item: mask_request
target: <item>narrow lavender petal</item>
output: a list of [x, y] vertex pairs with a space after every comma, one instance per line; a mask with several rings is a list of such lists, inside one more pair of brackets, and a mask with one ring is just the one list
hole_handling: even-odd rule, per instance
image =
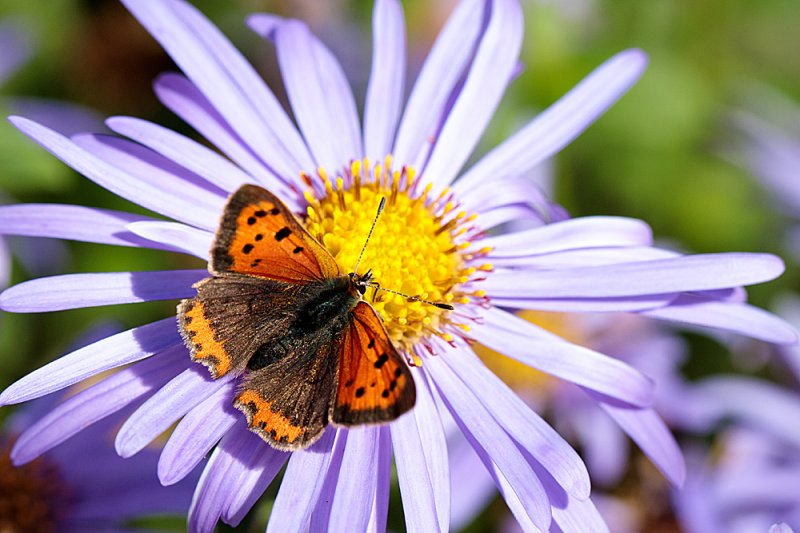
[[387, 531], [387, 519], [391, 484], [392, 464], [392, 442], [390, 430], [386, 425], [379, 428], [377, 484], [376, 491], [367, 531], [369, 533], [382, 533]]
[[664, 422], [653, 409], [638, 409], [625, 406], [620, 406], [604, 400], [601, 396], [591, 391], [585, 391], [597, 401], [599, 406], [615, 420], [619, 425], [634, 441], [653, 463], [667, 478], [674, 485], [679, 487], [683, 485], [686, 475], [686, 467], [682, 453], [677, 443]]
[[253, 152], [191, 81], [178, 73], [165, 73], [155, 79], [154, 88], [157, 96], [163, 104], [190, 125], [260, 183], [264, 185], [290, 204], [293, 208], [297, 206], [293, 204], [297, 195], [288, 187], [286, 181], [279, 177], [273, 169]]
[[693, 393], [698, 395], [698, 400], [713, 412], [713, 419], [708, 423], [724, 419], [734, 419], [751, 427], [755, 427], [800, 447], [800, 425], [786, 422], [792, 420], [800, 420], [800, 396], [796, 392], [784, 389], [769, 383], [746, 377], [725, 376], [721, 377], [708, 378], [696, 384], [693, 388]]
[[64, 388], [106, 370], [144, 359], [173, 346], [183, 344], [174, 317], [165, 319], [117, 334], [70, 353], [34, 371], [6, 388], [0, 396], [0, 405], [14, 404], [33, 399]]
[[8, 289], [0, 294], [0, 309], [10, 312], [25, 313], [47, 312], [89, 307], [159, 300], [179, 299], [192, 297], [197, 292], [192, 288], [193, 284], [208, 276], [207, 271], [201, 270], [126, 272], [63, 275], [37, 279], [21, 283]]
[[187, 253], [204, 260], [209, 259], [214, 237], [213, 233], [179, 223], [169, 222], [135, 222], [128, 225], [127, 229], [132, 233], [152, 242], [160, 243], [176, 251]]
[[431, 147], [431, 139], [437, 132], [450, 100], [457, 91], [465, 70], [473, 58], [474, 50], [482, 31], [486, 1], [471, 1], [458, 4], [437, 38], [430, 53], [427, 57], [413, 88], [399, 126], [393, 153], [396, 161], [414, 165], [418, 167]]
[[211, 214], [219, 216], [223, 209], [228, 193], [154, 151], [137, 143], [117, 136], [87, 133], [77, 135], [72, 138], [73, 142], [81, 148], [132, 177], [136, 185], [159, 190], [164, 196], [180, 198], [184, 201], [190, 200], [195, 209], [205, 216], [211, 216], [213, 222], [197, 226], [212, 231], [216, 229], [216, 221]]
[[565, 490], [580, 499], [588, 499], [591, 488], [589, 475], [580, 457], [564, 439], [529, 407], [506, 385], [485, 366], [470, 349], [459, 348], [457, 353], [444, 355], [440, 358], [464, 384], [474, 392], [488, 412], [492, 413], [496, 422], [521, 446], [540, 462]]
[[514, 442], [476, 397], [452, 372], [439, 358], [433, 357], [425, 360], [425, 368], [429, 371], [442, 399], [461, 430], [473, 444], [480, 455], [484, 453], [483, 458], [488, 469], [492, 466], [486, 460], [495, 465], [507, 481], [512, 493], [518, 498], [530, 519], [541, 531], [547, 531], [551, 520], [550, 505], [548, 497], [543, 486]]
[[93, 109], [84, 106], [41, 98], [33, 97], [12, 97], [4, 102], [10, 114], [24, 116], [60, 133], [67, 136], [83, 132], [106, 132], [103, 121], [103, 116]]
[[11, 253], [4, 240], [0, 239], [0, 288], [7, 286], [10, 280], [11, 262]]
[[496, 308], [488, 308], [483, 313], [485, 324], [473, 328], [470, 334], [477, 341], [505, 355], [542, 371], [635, 406], [647, 406], [652, 402], [653, 388], [652, 381], [625, 363], [588, 349], [570, 343], [518, 317]]
[[767, 254], [722, 253], [688, 256], [669, 259], [591, 267], [580, 267], [549, 271], [527, 270], [496, 272], [483, 283], [487, 294], [500, 296], [540, 298], [566, 298], [615, 297], [673, 293], [685, 291], [703, 291], [764, 282], [776, 278], [785, 270], [781, 258]]
[[441, 531], [434, 496], [434, 490], [425, 453], [425, 446], [420, 437], [420, 433], [413, 412], [402, 416], [390, 425], [391, 437], [395, 459], [398, 481], [402, 499], [406, 529], [413, 532], [432, 532]]
[[[451, 436], [449, 451], [451, 479], [451, 530], [459, 531], [465, 528], [477, 517], [481, 510], [485, 509], [497, 494], [494, 480], [487, 472], [480, 458], [470, 443], [460, 435]], [[457, 438], [458, 444], [452, 443]]]
[[566, 312], [641, 312], [665, 306], [671, 303], [679, 295], [671, 294], [665, 294], [631, 297], [609, 298], [595, 298], [591, 299], [583, 298], [546, 298], [542, 299], [532, 298], [519, 298], [506, 296], [502, 297], [496, 296], [492, 293], [486, 292], [493, 304], [499, 307], [504, 307], [516, 309], [529, 309], [545, 311]]
[[187, 530], [197, 533], [212, 533], [223, 512], [231, 493], [237, 490], [235, 484], [236, 478], [230, 474], [234, 464], [238, 461], [236, 451], [241, 450], [243, 442], [250, 443], [250, 436], [244, 425], [240, 424], [227, 433], [220, 443], [215, 449], [205, 467], [197, 484], [188, 513], [187, 524]]
[[563, 97], [521, 130], [486, 155], [459, 180], [458, 191], [463, 192], [497, 175], [523, 175], [539, 163], [562, 149], [590, 125], [624, 94], [640, 78], [648, 60], [640, 50], [627, 50], [608, 60]]
[[301, 168], [311, 168], [311, 162], [302, 140], [278, 101], [251, 66], [221, 32], [193, 7], [183, 1], [145, 2], [122, 0], [128, 9], [163, 47], [242, 139], [246, 141], [256, 153], [270, 154], [270, 163], [277, 172], [285, 178], [292, 177]]
[[587, 399], [583, 402], [565, 406], [561, 415], [568, 417], [569, 425], [576, 435], [576, 442], [580, 447], [594, 486], [611, 487], [615, 486], [624, 474], [628, 466], [630, 447], [628, 438], [615, 421], [604, 413], [591, 400]]
[[330, 427], [319, 440], [307, 450], [292, 453], [279, 491], [274, 503], [267, 528], [267, 533], [283, 533], [302, 532], [308, 529], [312, 512], [322, 490], [328, 469], [333, 461], [333, 449], [337, 432]]
[[[329, 522], [333, 511], [334, 502], [338, 486], [344, 475], [341, 469], [351, 430], [344, 428], [339, 428], [331, 453], [331, 460], [324, 475], [324, 481], [320, 490], [312, 503], [312, 507], [309, 524], [305, 531], [326, 531], [330, 530]], [[351, 509], [352, 512], [362, 512], [371, 510], [372, 502], [367, 499], [363, 499], [359, 501], [361, 509], [357, 511]]]
[[480, 241], [480, 246], [490, 246], [495, 249], [491, 252], [491, 257], [521, 257], [584, 248], [643, 246], [652, 245], [652, 232], [647, 224], [637, 219], [618, 217], [593, 216], [566, 220], [541, 227], [487, 238]]
[[253, 178], [231, 162], [214, 151], [195, 141], [157, 124], [133, 117], [110, 117], [106, 122], [109, 128], [114, 131], [146, 146], [225, 191], [234, 191], [241, 185], [254, 182]]
[[174, 484], [183, 479], [198, 465], [211, 449], [228, 431], [242, 415], [231, 406], [235, 382], [229, 382], [183, 417], [170, 436], [162, 451], [158, 464], [158, 477], [162, 484], [166, 486]]
[[121, 457], [126, 458], [136, 454], [183, 416], [228, 383], [231, 378], [228, 374], [214, 381], [206, 368], [196, 363], [175, 377], [140, 406], [124, 423], [117, 434], [115, 448]]
[[624, 247], [605, 247], [573, 249], [523, 257], [489, 255], [491, 263], [494, 267], [527, 268], [549, 270], [587, 266], [595, 266], [656, 260], [677, 257], [681, 255], [674, 252], [648, 246], [628, 246]]
[[366, 156], [372, 161], [380, 161], [391, 152], [404, 97], [406, 65], [406, 50], [405, 21], [401, 3], [397, 0], [377, 0], [374, 5], [372, 23], [373, 35], [372, 62], [370, 78], [368, 83], [364, 111], [364, 124], [363, 141]]
[[198, 227], [214, 230], [215, 222], [221, 210], [215, 211], [202, 208], [194, 204], [193, 199], [182, 195], [165, 193], [160, 187], [142, 181], [84, 150], [67, 138], [36, 123], [20, 117], [12, 117], [8, 119], [23, 132], [64, 162], [85, 176], [118, 195], [151, 210]]
[[517, 0], [492, 0], [491, 17], [461, 91], [448, 115], [424, 172], [425, 177], [439, 189], [452, 182], [476, 146], [493, 115], [516, 69], [523, 36], [523, 19], [522, 8]]
[[526, 205], [509, 205], [498, 207], [481, 213], [479, 219], [478, 223], [483, 230], [489, 230], [501, 224], [523, 220], [534, 220], [542, 225], [547, 221], [542, 218], [541, 213], [537, 212], [532, 206]]
[[184, 346], [176, 346], [162, 352], [147, 360], [129, 367], [73, 395], [41, 416], [21, 434], [15, 444], [11, 454], [12, 459], [17, 466], [28, 462], [80, 432], [89, 426], [122, 409], [160, 387], [190, 363]]
[[527, 177], [523, 178], [506, 177], [495, 179], [471, 190], [462, 195], [457, 196], [468, 212], [475, 212], [481, 215], [477, 222], [485, 229], [484, 218], [486, 213], [503, 206], [518, 205], [524, 205], [537, 208], [546, 206], [550, 201], [540, 187], [532, 180]]
[[771, 343], [791, 345], [797, 343], [798, 335], [793, 326], [775, 315], [750, 305], [742, 303], [710, 300], [692, 295], [683, 295], [671, 305], [666, 307], [644, 311], [643, 314], [651, 317], [675, 322], [731, 331]]
[[340, 168], [351, 160], [360, 158], [363, 154], [358, 116], [355, 101], [342, 68], [332, 54], [310, 31], [304, 23], [294, 20], [288, 20], [278, 26], [275, 37], [275, 42], [280, 68], [294, 115], [318, 165], [331, 170]]
[[329, 531], [367, 531], [373, 505], [365, 505], [366, 502], [374, 502], [377, 493], [379, 455], [380, 451], [379, 442], [380, 428], [373, 427], [350, 429], [343, 456], [340, 475], [334, 496], [328, 527]]
[[70, 205], [48, 204], [18, 204], [14, 205], [0, 206], [0, 234], [57, 238], [104, 244], [173, 250], [170, 246], [144, 239], [127, 230], [127, 224], [138, 222], [151, 222], [157, 220], [149, 217], [117, 211]]
[[[236, 526], [242, 521], [253, 506], [272, 482], [290, 456], [289, 452], [284, 452], [273, 449], [251, 431], [247, 430], [247, 436], [241, 439], [241, 450], [236, 450], [234, 454], [238, 459], [232, 470], [232, 475], [236, 475], [235, 490], [231, 491], [223, 509], [222, 519], [229, 525]], [[239, 427], [244, 428], [243, 424]]]

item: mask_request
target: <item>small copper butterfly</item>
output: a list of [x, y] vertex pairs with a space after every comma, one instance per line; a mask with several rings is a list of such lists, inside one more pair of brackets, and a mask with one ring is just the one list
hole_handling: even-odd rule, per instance
[[[368, 287], [376, 287], [370, 272], [342, 274], [336, 261], [276, 196], [256, 185], [243, 185], [229, 198], [213, 245], [209, 269], [212, 276], [196, 284], [197, 295], [180, 303], [178, 310], [181, 332], [194, 360], [207, 366], [214, 380], [229, 373], [244, 374], [233, 405], [245, 414], [249, 428], [278, 450], [304, 449], [317, 440], [329, 423], [343, 427], [390, 422], [413, 408], [417, 394], [410, 370], [390, 340], [380, 318], [370, 304], [361, 298]], [[450, 306], [428, 302], [446, 308]]]

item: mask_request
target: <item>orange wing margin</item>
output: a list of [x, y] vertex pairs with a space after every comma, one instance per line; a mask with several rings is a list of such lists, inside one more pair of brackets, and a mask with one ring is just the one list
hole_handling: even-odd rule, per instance
[[225, 208], [212, 251], [211, 270], [215, 273], [230, 271], [294, 283], [302, 283], [314, 280], [328, 279], [340, 275], [340, 271], [334, 258], [302, 225], [286, 206], [274, 195], [262, 187], [248, 184], [241, 187], [231, 196]]
[[331, 420], [335, 425], [346, 426], [386, 422], [396, 419], [414, 406], [416, 397], [415, 386], [411, 372], [402, 357], [393, 346], [381, 321], [374, 309], [366, 301], [360, 301], [355, 307], [350, 326], [345, 333], [340, 350], [339, 368], [337, 389], [332, 408]]

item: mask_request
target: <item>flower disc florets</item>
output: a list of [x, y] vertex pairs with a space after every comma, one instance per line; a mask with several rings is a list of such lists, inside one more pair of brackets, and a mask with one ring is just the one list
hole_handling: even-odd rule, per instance
[[[355, 266], [382, 197], [386, 197], [386, 207], [376, 225], [359, 267], [359, 275], [371, 269], [375, 280], [381, 287], [409, 295], [412, 299], [389, 292], [370, 288], [364, 296], [382, 317], [389, 336], [400, 347], [411, 353], [411, 347], [433, 334], [451, 341], [454, 326], [466, 331], [467, 326], [456, 322], [453, 315], [458, 312], [458, 307], [484, 295], [478, 291], [466, 292], [459, 287], [470, 281], [477, 272], [490, 269], [489, 265], [470, 266], [477, 256], [488, 252], [468, 253], [471, 238], [477, 230], [471, 225], [475, 218], [460, 210], [447, 189], [433, 198], [430, 187], [419, 187], [414, 169], [408, 166], [394, 167], [390, 156], [383, 163], [371, 167], [368, 160], [357, 160], [345, 171], [331, 179], [323, 168], [318, 170], [315, 179], [305, 174], [302, 179], [313, 189], [305, 194], [309, 204], [306, 223], [308, 229], [336, 259], [343, 272], [351, 272]], [[454, 305], [455, 311], [444, 310], [413, 298]]]

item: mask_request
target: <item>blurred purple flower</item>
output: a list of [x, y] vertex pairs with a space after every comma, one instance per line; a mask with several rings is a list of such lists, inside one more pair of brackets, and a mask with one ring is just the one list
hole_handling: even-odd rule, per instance
[[[134, 458], [122, 460], [113, 449], [113, 431], [121, 420], [121, 416], [114, 416], [92, 426], [61, 445], [54, 448], [31, 462], [21, 461], [11, 452], [11, 445], [17, 436], [56, 407], [62, 394], [52, 394], [32, 402], [12, 415], [0, 435], [0, 531], [20, 532], [33, 531], [83, 532], [90, 531], [137, 531], [126, 526], [127, 520], [150, 515], [185, 514], [189, 507], [196, 476], [172, 487], [162, 487], [152, 474], [158, 459], [157, 451], [148, 449]], [[87, 336], [94, 337], [97, 333], [110, 334], [111, 327], [97, 327]]]
[[[419, 322], [422, 334], [400, 329], [402, 346], [422, 364], [414, 368], [418, 396], [415, 410], [388, 426], [329, 431], [310, 449], [290, 454], [274, 450], [250, 432], [231, 406], [236, 379], [212, 380], [204, 368], [190, 362], [173, 317], [112, 336], [57, 360], [19, 380], [0, 395], [0, 404], [18, 403], [58, 390], [109, 368], [139, 362], [70, 398], [23, 435], [13, 452], [25, 461], [130, 403], [147, 398], [117, 433], [116, 450], [128, 458], [178, 421], [157, 467], [164, 485], [183, 479], [213, 449], [197, 488], [188, 519], [191, 531], [211, 531], [218, 520], [237, 525], [288, 460], [287, 469], [271, 514], [268, 531], [385, 529], [391, 459], [393, 453], [409, 531], [448, 530], [450, 479], [441, 415], [450, 416], [471, 444], [524, 530], [603, 530], [605, 526], [589, 498], [589, 475], [574, 450], [472, 354], [464, 334], [517, 360], [578, 385], [633, 433], [669, 448], [673, 441], [651, 409], [652, 382], [627, 364], [562, 339], [500, 308], [523, 308], [577, 312], [632, 311], [656, 318], [727, 329], [779, 344], [795, 342], [795, 331], [776, 317], [747, 305], [738, 286], [772, 280], [784, 270], [780, 258], [759, 254], [682, 255], [652, 247], [651, 231], [642, 221], [613, 217], [568, 218], [522, 176], [574, 139], [625, 92], [644, 70], [646, 59], [639, 50], [626, 51], [609, 60], [557, 103], [462, 173], [518, 65], [523, 19], [517, 0], [466, 1], [459, 4], [431, 50], [403, 111], [405, 76], [405, 26], [398, 0], [377, 0], [374, 13], [373, 69], [367, 89], [363, 133], [352, 93], [336, 58], [298, 21], [256, 14], [247, 21], [254, 30], [273, 41], [298, 129], [247, 61], [203, 15], [184, 1], [138, 2], [124, 2], [186, 74], [166, 73], [154, 83], [158, 98], [228, 157], [163, 127], [131, 117], [113, 117], [106, 124], [125, 138], [86, 134], [68, 138], [28, 119], [11, 118], [20, 129], [76, 170], [117, 194], [177, 222], [113, 211], [66, 205], [20, 205], [0, 208], [0, 232], [180, 251], [206, 260], [226, 197], [244, 183], [262, 183], [301, 214], [338, 194], [350, 194], [360, 170], [392, 153], [396, 168], [418, 169], [413, 187], [408, 173], [387, 174], [381, 185], [389, 196], [395, 184], [407, 202], [421, 202], [451, 240], [460, 268], [443, 273], [459, 281], [443, 295], [457, 307], [450, 315]], [[30, 281], [3, 292], [0, 307], [11, 312], [37, 312], [194, 296], [193, 283], [207, 276], [206, 270], [68, 275]], [[489, 237], [485, 231], [523, 217], [538, 227]], [[671, 455], [670, 477], [680, 483], [682, 463]], [[419, 244], [414, 226], [392, 232]], [[329, 183], [318, 168], [334, 170]], [[398, 263], [386, 271], [408, 272]]]

